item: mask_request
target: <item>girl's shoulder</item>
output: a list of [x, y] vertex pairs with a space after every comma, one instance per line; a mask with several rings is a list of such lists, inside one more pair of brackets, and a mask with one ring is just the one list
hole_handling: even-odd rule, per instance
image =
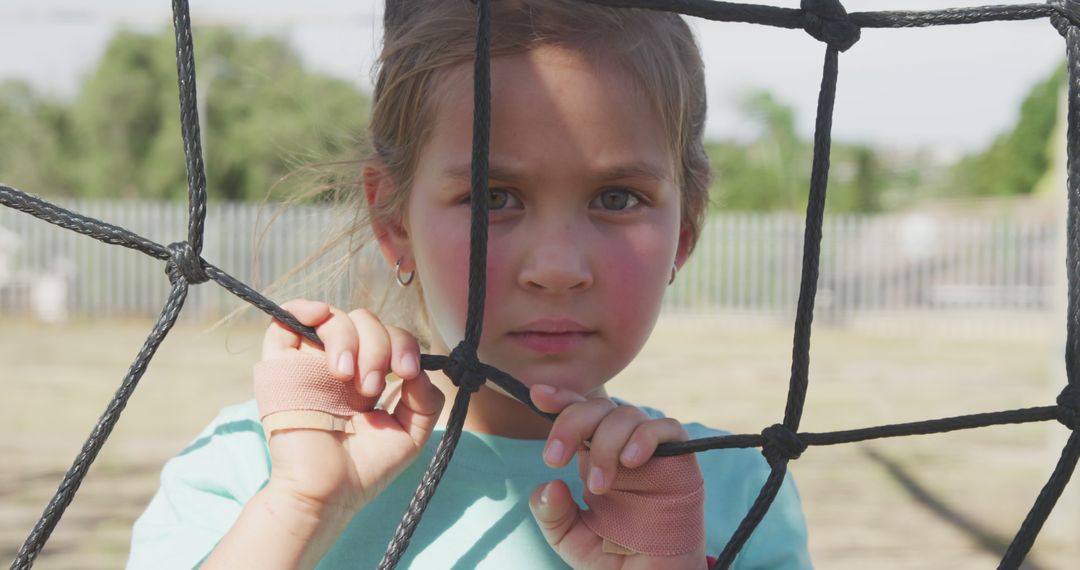
[[214, 484], [229, 487], [238, 495], [240, 500], [245, 500], [259, 488], [269, 475], [269, 452], [255, 400], [247, 401], [223, 407], [202, 431], [168, 462], [163, 473], [163, 481], [170, 476], [186, 479], [191, 483], [198, 481], [200, 486]]
[[133, 525], [127, 568], [195, 568], [233, 524], [247, 501], [263, 486], [269, 475], [269, 457], [265, 437], [254, 400], [223, 407], [211, 422], [176, 455], [167, 462], [161, 472], [160, 486], [147, 507]]
[[258, 410], [256, 400], [253, 398], [246, 401], [224, 406], [218, 412], [211, 425], [239, 421], [259, 421]]

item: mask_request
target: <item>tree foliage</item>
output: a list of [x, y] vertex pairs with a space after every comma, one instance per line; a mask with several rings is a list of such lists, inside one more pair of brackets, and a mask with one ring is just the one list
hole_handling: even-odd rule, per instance
[[[0, 82], [0, 181], [43, 195], [180, 199], [186, 195], [186, 179], [179, 125], [173, 33], [167, 28], [154, 35], [121, 31], [110, 41], [98, 65], [85, 77], [78, 93], [70, 103], [45, 97], [20, 81]], [[220, 28], [197, 30], [195, 39], [201, 127], [210, 196], [218, 199], [259, 200], [283, 177], [306, 164], [362, 157], [360, 140], [369, 107], [368, 97], [349, 83], [306, 70], [301, 60], [283, 41]], [[926, 156], [902, 157], [865, 145], [833, 141], [827, 203], [830, 212], [875, 212], [900, 206], [926, 196], [928, 187], [937, 195], [1013, 195], [1030, 193], [1049, 166], [1048, 143], [1057, 113], [1058, 90], [1064, 79], [1064, 66], [1033, 88], [1022, 104], [1016, 124], [984, 150], [962, 160], [943, 178]], [[713, 141], [706, 145], [716, 175], [712, 192], [717, 207], [728, 210], [804, 210], [812, 163], [812, 142], [799, 137], [794, 109], [766, 92], [754, 92], [741, 100], [741, 111], [758, 122], [758, 135], [750, 141]], [[297, 190], [283, 183], [281, 195]]]
[[[186, 177], [179, 120], [174, 40], [170, 29], [154, 35], [122, 31], [111, 39], [98, 65], [85, 79], [77, 96], [68, 104], [47, 101], [22, 84], [6, 83], [0, 92], [0, 178], [34, 193], [88, 197], [129, 197], [178, 199], [186, 196]], [[260, 200], [282, 176], [308, 162], [360, 157], [358, 138], [367, 116], [368, 99], [349, 83], [306, 70], [297, 55], [281, 40], [265, 37], [250, 37], [229, 29], [197, 30], [195, 37], [200, 119], [210, 196], [233, 200]]]
[[965, 158], [956, 166], [947, 193], [963, 195], [1001, 196], [1031, 194], [1050, 166], [1052, 158], [1049, 143], [1057, 117], [1059, 94], [1065, 80], [1065, 68], [1063, 64], [1048, 77], [1034, 86], [1026, 96], [1021, 105], [1018, 118], [1014, 126], [1006, 132], [1000, 135], [984, 150]]
[[60, 188], [65, 186], [64, 160], [69, 154], [65, 146], [68, 140], [63, 134], [69, 130], [68, 116], [62, 103], [41, 97], [28, 84], [18, 81], [0, 82], [0, 180], [12, 184], [18, 183], [30, 188]]
[[[1030, 194], [1047, 171], [1052, 160], [1050, 140], [1057, 116], [1059, 94], [1065, 78], [1065, 69], [1063, 65], [1032, 88], [1021, 104], [1017, 121], [1008, 131], [996, 137], [987, 149], [971, 154], [945, 170], [930, 152], [899, 155], [859, 144], [833, 141], [827, 200], [828, 211], [870, 213], [907, 205], [922, 199], [947, 196], [1006, 196]], [[793, 110], [767, 93], [759, 92], [745, 97], [742, 103], [742, 113], [759, 121], [759, 136], [748, 142], [713, 142], [708, 149], [716, 177], [713, 189], [714, 203], [723, 210], [785, 210], [800, 211], [805, 208], [812, 163], [812, 143], [798, 136]]]
[[[723, 141], [709, 144], [707, 148], [715, 175], [712, 192], [716, 206], [725, 210], [785, 210], [800, 211], [805, 209], [813, 158], [812, 144], [798, 136], [794, 110], [765, 91], [751, 93], [742, 99], [741, 109], [744, 114], [757, 120], [759, 124], [759, 135], [750, 142]], [[827, 197], [829, 210], [833, 212], [877, 212], [885, 207], [884, 195], [891, 189], [904, 188], [913, 181], [902, 169], [887, 168], [875, 150], [865, 145], [834, 143], [832, 147], [830, 177]]]

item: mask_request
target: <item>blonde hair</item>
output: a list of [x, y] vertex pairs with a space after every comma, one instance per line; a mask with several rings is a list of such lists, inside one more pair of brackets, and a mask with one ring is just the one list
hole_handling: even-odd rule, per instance
[[[474, 60], [477, 5], [469, 0], [388, 0], [383, 47], [375, 68], [375, 91], [368, 131], [371, 158], [381, 161], [396, 191], [369, 211], [361, 180], [346, 184], [339, 178], [333, 182], [338, 210], [353, 216], [333, 239], [308, 261], [323, 256], [330, 248], [348, 244], [338, 265], [360, 289], [353, 294], [358, 306], [372, 307], [424, 338], [426, 333], [420, 289], [416, 284], [406, 290], [413, 298], [389, 295], [392, 272], [379, 284], [358, 282], [358, 270], [370, 277], [378, 272], [362, 269], [356, 254], [372, 241], [370, 220], [400, 224], [419, 157], [432, 131], [436, 113], [434, 96], [447, 71]], [[681, 223], [690, 232], [692, 248], [700, 232], [706, 210], [711, 173], [703, 144], [706, 104], [703, 67], [700, 50], [687, 23], [677, 14], [639, 9], [602, 7], [577, 0], [496, 0], [492, 2], [491, 57], [551, 46], [575, 50], [604, 64], [615, 64], [644, 93], [658, 114], [675, 162], [675, 179], [682, 192]], [[372, 292], [382, 289], [382, 299], [376, 302]]]
[[[683, 192], [682, 221], [695, 242], [704, 217], [711, 174], [702, 139], [706, 110], [703, 66], [700, 51], [686, 22], [677, 14], [639, 9], [602, 7], [577, 0], [497, 0], [492, 3], [491, 57], [525, 51], [542, 46], [568, 47], [619, 65], [650, 99], [667, 132], [669, 144], [677, 161], [676, 180]], [[399, 220], [419, 155], [432, 130], [435, 111], [431, 97], [448, 69], [473, 61], [475, 45], [476, 7], [470, 0], [399, 0], [396, 10], [388, 16], [383, 48], [378, 64], [373, 106], [368, 131], [374, 153], [386, 166], [395, 185], [403, 190], [371, 213], [378, 219]]]

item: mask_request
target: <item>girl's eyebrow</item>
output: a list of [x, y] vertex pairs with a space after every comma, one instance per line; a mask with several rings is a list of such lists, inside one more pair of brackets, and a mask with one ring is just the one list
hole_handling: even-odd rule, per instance
[[[657, 181], [665, 181], [671, 178], [665, 169], [646, 161], [633, 161], [597, 171], [592, 177], [596, 179], [603, 180], [643, 179]], [[507, 181], [512, 183], [527, 179], [528, 175], [522, 171], [497, 165], [491, 164], [488, 170], [489, 178]], [[449, 178], [471, 180], [471, 163], [464, 163], [448, 167], [443, 174]]]

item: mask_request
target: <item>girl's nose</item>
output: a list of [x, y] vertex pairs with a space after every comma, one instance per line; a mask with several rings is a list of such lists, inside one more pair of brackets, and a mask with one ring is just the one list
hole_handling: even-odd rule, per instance
[[519, 276], [519, 284], [530, 290], [551, 293], [560, 293], [585, 290], [592, 286], [593, 274], [583, 243], [564, 229], [557, 235], [547, 232], [525, 245], [527, 249]]

